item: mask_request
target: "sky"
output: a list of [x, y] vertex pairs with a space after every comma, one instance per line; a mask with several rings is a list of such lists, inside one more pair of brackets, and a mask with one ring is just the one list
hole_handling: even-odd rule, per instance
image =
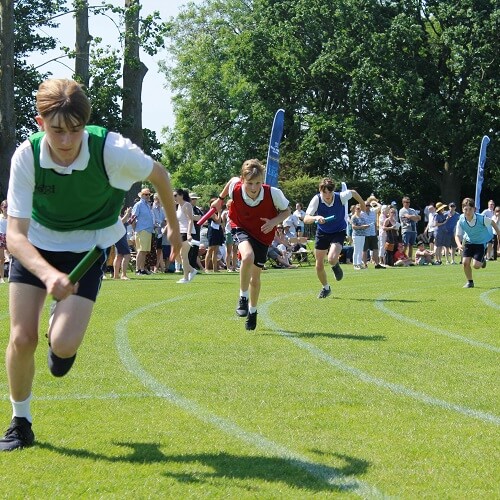
[[[168, 60], [168, 54], [167, 50], [162, 50], [153, 58], [142, 52], [140, 57], [142, 61], [149, 69], [143, 81], [142, 103], [143, 107], [143, 127], [155, 131], [158, 137], [161, 137], [161, 130], [166, 126], [173, 126], [174, 120], [171, 102], [171, 93], [165, 88], [166, 84], [164, 75], [158, 72], [158, 60]], [[144, 16], [158, 10], [162, 19], [166, 21], [172, 16], [176, 16], [182, 6], [187, 4], [188, 0], [141, 0], [142, 8], [140, 14]], [[89, 31], [92, 36], [98, 36], [103, 38], [103, 45], [118, 45], [118, 36], [116, 28], [112, 21], [103, 16], [94, 16], [89, 21]], [[75, 28], [73, 15], [67, 15], [59, 18], [60, 25], [58, 29], [52, 30], [43, 29], [45, 34], [49, 34], [59, 40], [61, 46], [74, 47], [75, 41]], [[54, 78], [72, 78], [73, 71], [57, 61], [39, 67], [39, 71], [51, 71]], [[57, 50], [46, 54], [35, 54], [28, 60], [36, 65], [40, 65], [59, 55], [61, 51]], [[75, 60], [62, 60], [73, 68]], [[99, 3], [90, 1], [89, 5], [96, 5]], [[199, 0], [195, 0], [194, 4], [202, 2]]]

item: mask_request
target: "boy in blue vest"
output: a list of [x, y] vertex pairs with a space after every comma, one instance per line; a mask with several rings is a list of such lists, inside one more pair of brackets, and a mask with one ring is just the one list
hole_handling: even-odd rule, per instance
[[315, 242], [316, 273], [322, 285], [318, 298], [325, 298], [329, 296], [331, 291], [324, 265], [326, 256], [338, 282], [343, 278], [343, 272], [339, 263], [339, 259], [346, 236], [347, 223], [345, 216], [345, 207], [350, 199], [354, 198], [360, 205], [362, 213], [366, 211], [365, 200], [354, 190], [348, 190], [340, 192], [334, 192], [335, 185], [332, 179], [324, 178], [319, 185], [319, 193], [314, 196], [308, 206], [304, 220], [305, 224], [317, 223]]
[[38, 114], [35, 119], [41, 131], [34, 134], [17, 149], [12, 158], [8, 199], [8, 221], [7, 244], [12, 257], [9, 292], [10, 338], [6, 355], [6, 364], [13, 414], [10, 426], [0, 441], [0, 451], [8, 451], [32, 445], [34, 441], [30, 404], [35, 368], [34, 357], [39, 335], [39, 320], [46, 296], [50, 294], [57, 302], [50, 319], [48, 333], [49, 341], [48, 362], [51, 373], [59, 377], [65, 375], [72, 366], [86, 330], [102, 279], [102, 265], [107, 261], [104, 253], [75, 286], [67, 276], [92, 247], [108, 248], [119, 240], [126, 231], [119, 217], [126, 192], [137, 182], [146, 179], [154, 185], [165, 209], [173, 258], [180, 250], [181, 243], [172, 191], [168, 174], [161, 164], [154, 161], [126, 138], [100, 127], [87, 126], [91, 111], [90, 102], [79, 84], [71, 80], [48, 79], [40, 85], [36, 98]]
[[493, 228], [497, 235], [500, 237], [500, 229], [496, 222], [490, 218], [475, 212], [475, 201], [471, 198], [465, 198], [462, 203], [462, 213], [460, 216], [456, 227], [455, 238], [458, 250], [463, 252], [462, 257], [463, 268], [467, 281], [463, 288], [474, 288], [474, 282], [472, 276], [472, 268], [477, 269], [486, 267], [485, 251], [487, 243], [491, 240], [491, 233], [489, 228]]

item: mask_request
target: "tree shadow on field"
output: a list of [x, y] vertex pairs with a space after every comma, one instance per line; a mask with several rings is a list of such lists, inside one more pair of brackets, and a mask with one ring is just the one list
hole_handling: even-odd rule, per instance
[[377, 334], [373, 335], [360, 335], [344, 333], [315, 332], [301, 332], [291, 331], [287, 330], [286, 333], [293, 337], [302, 338], [310, 338], [325, 337], [330, 338], [351, 340], [364, 341], [384, 341], [388, 338], [386, 336]]
[[438, 301], [432, 298], [418, 299], [412, 299], [390, 298], [378, 298], [376, 297], [372, 298], [362, 297], [364, 298], [358, 297], [333, 297], [333, 300], [348, 301], [367, 302], [371, 303], [376, 302], [399, 303], [417, 304], [420, 303], [434, 303]]
[[[161, 445], [157, 443], [116, 442], [112, 444], [131, 450], [128, 454], [119, 456], [93, 452], [88, 450], [71, 448], [38, 441], [35, 446], [68, 457], [113, 463], [146, 464], [164, 464], [166, 468], [162, 475], [186, 483], [212, 483], [214, 479], [258, 480], [270, 483], [283, 483], [293, 488], [310, 490], [315, 492], [330, 491], [356, 491], [360, 486], [353, 477], [365, 474], [370, 466], [368, 461], [342, 454], [335, 453], [331, 455], [346, 463], [341, 467], [333, 467], [292, 457], [286, 458], [255, 455], [237, 455], [224, 452], [216, 453], [177, 454], [171, 455], [161, 452]], [[186, 464], [186, 470], [177, 472], [179, 464]], [[168, 469], [170, 464], [175, 464], [176, 472]], [[316, 454], [327, 455], [323, 452], [315, 451]]]

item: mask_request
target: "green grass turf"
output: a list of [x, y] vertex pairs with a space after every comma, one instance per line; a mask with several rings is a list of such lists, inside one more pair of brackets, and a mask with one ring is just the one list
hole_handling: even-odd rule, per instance
[[[332, 277], [333, 295], [321, 301], [316, 298], [320, 288], [313, 266], [290, 270], [267, 270], [263, 274], [257, 331], [246, 332], [243, 320], [235, 315], [239, 284], [237, 274], [201, 275], [188, 285], [176, 285], [177, 274], [134, 278], [129, 282], [106, 280], [73, 370], [61, 380], [51, 377], [46, 366], [46, 344], [42, 334], [36, 356], [37, 365], [32, 406], [37, 445], [31, 449], [0, 454], [0, 497], [9, 498], [347, 498], [391, 496], [401, 498], [500, 498], [500, 452], [499, 354], [500, 262], [489, 262], [487, 269], [474, 272], [476, 289], [461, 289], [465, 280], [461, 266], [355, 271], [344, 265], [345, 279], [337, 284]], [[2, 351], [8, 340], [7, 285], [0, 287]], [[5, 371], [0, 372], [2, 424], [7, 427], [11, 413]], [[41, 322], [47, 325], [47, 308]]]

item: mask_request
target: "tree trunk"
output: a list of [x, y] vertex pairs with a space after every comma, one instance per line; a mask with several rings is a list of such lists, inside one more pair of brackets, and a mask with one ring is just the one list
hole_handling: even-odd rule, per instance
[[[143, 80], [148, 70], [144, 63], [140, 61], [139, 50], [140, 46], [139, 37], [139, 15], [141, 6], [139, 0], [125, 0], [125, 6], [126, 10], [125, 17], [125, 42], [123, 76], [122, 131], [123, 135], [142, 148], [143, 144], [142, 115], [142, 104], [141, 100]], [[140, 183], [136, 183], [131, 189], [127, 196], [127, 202], [131, 202], [135, 198], [141, 187]]]
[[90, 57], [89, 52], [89, 48], [92, 38], [89, 33], [88, 20], [88, 0], [74, 0], [76, 30], [75, 51], [76, 49], [75, 67], [75, 79], [81, 83], [88, 89], [89, 84], [89, 61]]
[[10, 170], [10, 161], [16, 147], [16, 118], [14, 104], [15, 97], [14, 92], [14, 2], [11, 0], [0, 0], [0, 115], [0, 195], [3, 200], [7, 192]]
[[[462, 184], [461, 179], [457, 177], [454, 171], [450, 166], [448, 161], [445, 161], [443, 174], [442, 174], [440, 182], [440, 189], [443, 203], [447, 204], [453, 201], [457, 203], [457, 206], [460, 206], [460, 196]], [[468, 196], [474, 197], [474, 193], [471, 193]]]

